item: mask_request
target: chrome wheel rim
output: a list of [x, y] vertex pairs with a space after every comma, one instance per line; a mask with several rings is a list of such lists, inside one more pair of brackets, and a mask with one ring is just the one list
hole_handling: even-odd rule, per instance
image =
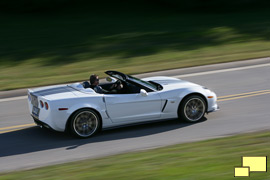
[[79, 136], [83, 137], [87, 137], [91, 135], [97, 130], [98, 124], [98, 120], [97, 116], [93, 113], [89, 111], [82, 111], [84, 112], [80, 112], [75, 118], [73, 124], [74, 130]]
[[193, 98], [189, 100], [185, 105], [184, 109], [185, 117], [190, 121], [197, 121], [201, 119], [205, 112], [205, 105], [203, 101], [201, 99], [197, 98]]

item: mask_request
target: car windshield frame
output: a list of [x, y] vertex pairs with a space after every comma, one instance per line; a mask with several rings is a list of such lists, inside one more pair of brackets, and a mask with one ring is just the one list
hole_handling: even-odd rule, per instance
[[106, 74], [117, 79], [124, 81], [126, 81], [127, 77], [127, 75], [120, 72], [114, 71], [106, 71], [105, 74]]
[[116, 71], [106, 71], [105, 73], [110, 76], [122, 81], [128, 81], [134, 84], [135, 85], [139, 85], [152, 91], [158, 91], [158, 86], [154, 84], [140, 79], [129, 75], [127, 75], [123, 73]]
[[126, 76], [129, 78], [127, 79], [136, 83], [144, 86], [155, 91], [156, 91], [158, 90], [158, 86], [149, 82], [143, 80], [129, 75]]

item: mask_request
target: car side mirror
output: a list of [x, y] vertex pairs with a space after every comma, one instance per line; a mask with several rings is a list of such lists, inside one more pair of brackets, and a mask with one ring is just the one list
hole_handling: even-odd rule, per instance
[[106, 81], [113, 83], [115, 83], [117, 80], [115, 78], [111, 77], [106, 77]]
[[147, 90], [141, 89], [140, 91], [140, 95], [145, 97], [149, 94], [145, 91]]

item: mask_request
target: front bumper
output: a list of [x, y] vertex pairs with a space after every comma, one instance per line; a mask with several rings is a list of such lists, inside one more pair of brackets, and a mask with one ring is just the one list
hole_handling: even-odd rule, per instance
[[219, 107], [216, 103], [214, 106], [213, 105], [211, 109], [206, 112], [208, 113], [215, 112], [221, 109]]

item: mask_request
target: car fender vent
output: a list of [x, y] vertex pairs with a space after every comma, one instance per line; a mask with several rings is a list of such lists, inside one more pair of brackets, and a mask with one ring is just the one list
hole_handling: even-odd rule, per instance
[[163, 112], [167, 104], [168, 100], [166, 99], [165, 103], [162, 109], [162, 113]]

